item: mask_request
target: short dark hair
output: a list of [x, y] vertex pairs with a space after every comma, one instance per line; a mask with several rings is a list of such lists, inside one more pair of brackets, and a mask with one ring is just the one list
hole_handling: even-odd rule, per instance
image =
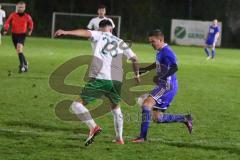
[[107, 26], [111, 26], [112, 28], [113, 25], [111, 21], [106, 19], [105, 19], [101, 21], [100, 20], [99, 27], [102, 28]]
[[102, 4], [101, 3], [98, 7], [98, 9], [106, 9], [106, 6]]
[[150, 31], [148, 34], [149, 37], [153, 36], [160, 37], [164, 37], [164, 36], [163, 32], [159, 29], [155, 29], [155, 30]]
[[24, 1], [20, 1], [16, 4], [26, 4]]

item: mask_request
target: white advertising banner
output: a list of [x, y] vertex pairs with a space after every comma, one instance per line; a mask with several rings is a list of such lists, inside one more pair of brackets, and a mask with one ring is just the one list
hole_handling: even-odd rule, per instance
[[[212, 21], [202, 21], [188, 20], [184, 20], [172, 19], [171, 32], [171, 42], [175, 44], [184, 45], [191, 45], [204, 46], [205, 44], [205, 40], [207, 36], [210, 24], [211, 25], [212, 25]], [[220, 22], [219, 21], [220, 35], [220, 36], [217, 43], [217, 46], [220, 46], [221, 44], [222, 27], [222, 23]]]

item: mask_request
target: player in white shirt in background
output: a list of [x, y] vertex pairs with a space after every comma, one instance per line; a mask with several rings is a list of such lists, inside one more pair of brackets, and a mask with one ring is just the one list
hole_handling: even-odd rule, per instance
[[97, 14], [98, 12], [98, 17], [92, 18], [87, 26], [88, 29], [93, 30], [99, 30], [99, 25], [100, 21], [104, 20], [105, 19], [109, 20], [112, 24], [112, 28], [115, 28], [115, 25], [112, 19], [107, 17], [106, 16], [106, 6], [102, 5], [99, 5], [98, 7]]
[[3, 20], [6, 16], [5, 12], [2, 8], [1, 10], [1, 3], [0, 6], [0, 45], [1, 43], [1, 31], [3, 27]]
[[114, 124], [116, 135], [116, 144], [125, 144], [122, 136], [123, 128], [123, 116], [119, 105], [121, 98], [121, 90], [123, 75], [122, 61], [124, 56], [132, 62], [135, 75], [135, 79], [138, 83], [140, 82], [139, 75], [139, 70], [137, 58], [133, 51], [131, 50], [123, 40], [111, 34], [113, 29], [111, 21], [104, 19], [99, 24], [100, 28], [99, 31], [85, 30], [82, 29], [70, 31], [58, 30], [55, 34], [55, 36], [70, 35], [82, 37], [89, 38], [93, 44], [93, 60], [90, 69], [89, 80], [80, 94], [80, 99], [76, 100], [72, 103], [72, 110], [78, 117], [82, 121], [88, 126], [90, 130], [89, 135], [85, 143], [86, 146], [92, 143], [96, 135], [101, 132], [102, 129], [97, 125], [91, 116], [88, 109], [85, 106], [92, 101], [103, 96], [107, 97], [111, 101], [110, 105], [114, 118]]

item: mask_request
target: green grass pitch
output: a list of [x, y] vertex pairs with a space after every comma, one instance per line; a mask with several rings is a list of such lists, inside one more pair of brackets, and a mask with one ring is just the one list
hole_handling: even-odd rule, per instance
[[[88, 41], [66, 40], [56, 40], [37, 38], [28, 38], [25, 47], [25, 54], [29, 61], [30, 65], [30, 71], [26, 74], [17, 74], [18, 59], [13, 48], [10, 37], [4, 37], [2, 45], [0, 47], [0, 160], [15, 160], [19, 159], [30, 160], [38, 160], [53, 159], [57, 160], [74, 159], [119, 159], [126, 160], [130, 159], [187, 160], [193, 159], [202, 160], [210, 159], [239, 160], [240, 154], [240, 130], [239, 126], [240, 120], [240, 87], [239, 83], [240, 77], [240, 50], [228, 49], [217, 49], [217, 58], [213, 61], [207, 61], [204, 52], [202, 48], [194, 47], [172, 46], [177, 55], [179, 62], [179, 69], [178, 73], [179, 85], [179, 91], [167, 113], [183, 113], [192, 112], [194, 119], [194, 131], [192, 135], [189, 135], [184, 125], [180, 124], [151, 124], [149, 132], [149, 141], [142, 144], [133, 144], [127, 141], [139, 134], [140, 121], [134, 120], [130, 121], [125, 118], [124, 133], [126, 144], [121, 146], [111, 143], [114, 135], [113, 118], [111, 112], [96, 120], [101, 126], [103, 130], [102, 134], [96, 138], [96, 142], [88, 148], [84, 147], [84, 140], [88, 131], [86, 126], [77, 122], [69, 122], [63, 121], [57, 118], [54, 112], [55, 104], [61, 100], [66, 99], [73, 99], [74, 96], [66, 95], [55, 92], [49, 87], [48, 80], [49, 76], [59, 65], [72, 58], [77, 56], [91, 53], [90, 45]], [[133, 44], [133, 49], [137, 54], [141, 62], [154, 62], [155, 53], [149, 44]], [[83, 85], [81, 78], [85, 69], [81, 68], [75, 71], [67, 78], [66, 83], [77, 85]], [[124, 115], [133, 116], [140, 112], [139, 106], [129, 106], [123, 103], [122, 108]]]

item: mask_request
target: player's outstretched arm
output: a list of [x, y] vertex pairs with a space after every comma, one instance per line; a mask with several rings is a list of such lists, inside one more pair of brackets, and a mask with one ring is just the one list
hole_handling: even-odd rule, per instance
[[140, 75], [144, 73], [152, 70], [156, 68], [156, 63], [154, 63], [148, 66], [143, 68], [139, 68], [139, 73]]
[[56, 31], [54, 35], [56, 37], [58, 37], [64, 35], [68, 35], [81, 37], [90, 38], [92, 36], [90, 31], [82, 29], [75, 30], [69, 31], [61, 30], [61, 29], [57, 31]]
[[136, 83], [140, 83], [139, 67], [139, 63], [137, 58], [138, 57], [134, 56], [130, 58], [131, 62], [132, 62], [133, 70], [135, 74], [135, 80], [138, 82]]
[[161, 72], [158, 76], [159, 76], [160, 79], [165, 81], [168, 79], [166, 78], [174, 74], [178, 71], [178, 65], [177, 64], [173, 64], [169, 66], [169, 68], [166, 73]]

